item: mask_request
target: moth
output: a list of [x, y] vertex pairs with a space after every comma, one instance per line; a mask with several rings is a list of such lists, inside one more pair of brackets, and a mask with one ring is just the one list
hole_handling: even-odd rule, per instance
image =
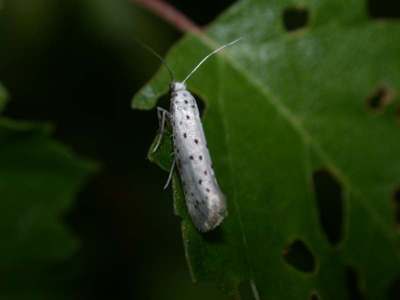
[[157, 56], [166, 67], [171, 77], [170, 90], [170, 107], [169, 111], [157, 106], [157, 113], [160, 125], [158, 138], [153, 149], [154, 153], [157, 150], [161, 142], [165, 129], [165, 123], [168, 119], [172, 129], [172, 133], [174, 153], [174, 158], [164, 190], [171, 180], [175, 166], [177, 167], [183, 188], [187, 209], [196, 228], [201, 232], [207, 232], [212, 230], [222, 223], [227, 214], [227, 206], [225, 197], [218, 184], [212, 165], [212, 161], [209, 152], [197, 104], [195, 99], [186, 87], [185, 83], [208, 58], [227, 47], [233, 45], [242, 38], [239, 38], [214, 50], [201, 60], [193, 69], [182, 82], [175, 81], [171, 70], [163, 59], [155, 51], [150, 48], [146, 48]]

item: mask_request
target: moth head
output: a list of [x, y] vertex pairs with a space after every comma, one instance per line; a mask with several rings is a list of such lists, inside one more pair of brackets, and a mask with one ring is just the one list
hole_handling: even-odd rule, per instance
[[172, 82], [170, 86], [172, 92], [177, 92], [179, 91], [186, 90], [186, 85], [184, 83], [180, 82]]

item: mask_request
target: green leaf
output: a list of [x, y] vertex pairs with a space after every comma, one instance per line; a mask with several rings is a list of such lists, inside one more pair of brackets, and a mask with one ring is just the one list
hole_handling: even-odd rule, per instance
[[63, 223], [63, 216], [72, 203], [74, 197], [88, 177], [95, 169], [94, 164], [79, 159], [63, 146], [50, 138], [50, 126], [24, 122], [19, 122], [4, 118], [0, 118], [0, 229], [2, 240], [0, 251], [0, 275], [2, 279], [0, 286], [0, 299], [54, 299], [66, 296], [65, 283], [59, 268], [62, 263], [76, 251], [77, 242]]
[[[219, 182], [228, 199], [229, 215], [220, 228], [208, 234], [196, 232], [187, 214], [178, 177], [174, 181], [175, 210], [181, 216], [183, 237], [188, 263], [195, 280], [214, 282], [232, 293], [248, 283], [258, 299], [307, 299], [315, 292], [323, 299], [345, 299], [356, 293], [368, 299], [383, 299], [396, 278], [400, 275], [400, 241], [396, 223], [394, 192], [400, 188], [400, 154], [399, 99], [395, 97], [400, 88], [400, 25], [397, 21], [368, 20], [364, 1], [238, 1], [208, 28], [207, 38], [187, 36], [171, 49], [167, 59], [177, 78], [182, 79], [199, 60], [218, 45], [244, 35], [244, 40], [207, 62], [188, 82], [188, 88], [205, 102], [204, 127]], [[143, 109], [152, 109], [169, 84], [167, 74], [162, 68], [135, 98], [132, 106]], [[288, 33], [282, 19], [287, 8], [308, 12], [309, 20], [305, 27]], [[170, 141], [149, 158], [168, 170], [171, 150]]]

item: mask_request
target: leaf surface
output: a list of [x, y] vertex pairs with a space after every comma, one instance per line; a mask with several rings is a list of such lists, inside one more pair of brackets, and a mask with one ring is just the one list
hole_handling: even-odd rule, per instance
[[[400, 240], [396, 226], [394, 193], [400, 186], [400, 154], [399, 100], [397, 96], [400, 86], [400, 25], [397, 21], [369, 20], [364, 1], [240, 1], [229, 9], [210, 26], [205, 39], [188, 35], [174, 46], [166, 59], [178, 79], [184, 78], [197, 61], [219, 45], [243, 36], [244, 40], [206, 63], [188, 82], [188, 88], [205, 102], [204, 127], [217, 177], [228, 200], [229, 215], [220, 228], [208, 234], [201, 234], [195, 230], [187, 214], [178, 177], [174, 181], [175, 210], [182, 218], [183, 238], [189, 265], [195, 280], [210, 281], [223, 286], [228, 292], [237, 293], [240, 285], [249, 283], [254, 295], [260, 299], [307, 299], [315, 292], [323, 299], [347, 299], [354, 289], [366, 299], [384, 299], [394, 281], [400, 274]], [[133, 107], [150, 110], [168, 89], [168, 75], [162, 68], [153, 79], [134, 98]], [[283, 17], [287, 9], [307, 11], [308, 21], [304, 27], [289, 32], [285, 29]], [[170, 163], [171, 143], [168, 137], [164, 137], [165, 142], [159, 151], [149, 156], [166, 170]], [[309, 253], [315, 265], [308, 272], [290, 262], [291, 248], [296, 261], [304, 264]], [[302, 249], [293, 245], [303, 245], [307, 256], [302, 255]], [[370, 105], [375, 96], [378, 105]]]

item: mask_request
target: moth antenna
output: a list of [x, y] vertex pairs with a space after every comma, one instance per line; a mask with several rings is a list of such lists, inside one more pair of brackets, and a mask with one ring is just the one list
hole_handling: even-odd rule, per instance
[[155, 50], [145, 43], [141, 41], [137, 40], [136, 42], [145, 49], [147, 50], [157, 58], [160, 60], [160, 61], [166, 68], [167, 69], [171, 79], [171, 81], [175, 81], [173, 73], [171, 69], [166, 62], [164, 58], [155, 51]]
[[183, 83], [185, 83], [197, 70], [205, 61], [213, 55], [217, 53], [225, 48], [234, 44], [241, 40], [244, 37], [240, 37], [240, 38], [221, 46], [210, 53], [201, 60], [187, 76], [182, 82]]

